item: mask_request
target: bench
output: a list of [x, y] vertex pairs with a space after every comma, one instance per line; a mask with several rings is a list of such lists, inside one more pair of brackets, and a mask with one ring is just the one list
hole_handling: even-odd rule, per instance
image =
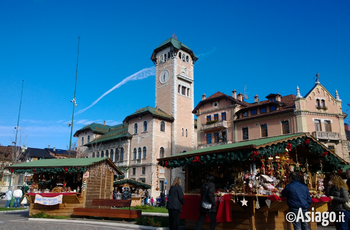
[[[127, 219], [131, 219], [140, 218], [141, 216], [142, 211], [140, 210], [130, 210], [131, 200], [123, 200], [101, 199], [94, 199], [92, 203], [92, 206], [108, 206], [111, 208], [74, 208], [73, 211], [73, 215], [76, 216], [86, 216], [107, 217], [118, 218]], [[112, 209], [112, 207], [129, 207], [129, 210], [125, 209]]]

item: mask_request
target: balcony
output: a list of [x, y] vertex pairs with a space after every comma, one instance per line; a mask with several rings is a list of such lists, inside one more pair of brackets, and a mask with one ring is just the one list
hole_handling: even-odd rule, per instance
[[340, 141], [340, 134], [335, 132], [328, 132], [320, 131], [316, 131], [311, 134], [317, 139], [320, 140], [325, 140], [332, 141], [330, 140]]
[[227, 121], [223, 120], [224, 121], [218, 121], [214, 123], [206, 124], [202, 124], [202, 130], [205, 131], [211, 131], [211, 132], [213, 131], [225, 129], [229, 126], [227, 126]]
[[225, 141], [227, 142], [222, 142], [212, 143], [208, 144], [198, 145], [198, 149], [201, 149], [209, 147], [222, 145], [229, 144], [229, 142]]

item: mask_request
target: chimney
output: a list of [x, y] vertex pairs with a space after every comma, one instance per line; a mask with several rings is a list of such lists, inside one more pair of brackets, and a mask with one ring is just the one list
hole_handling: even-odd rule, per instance
[[259, 102], [259, 98], [257, 94], [254, 96], [254, 103], [258, 103]]
[[243, 94], [239, 93], [237, 97], [238, 102], [239, 101], [243, 101]]
[[56, 151], [56, 147], [55, 148], [54, 146], [53, 151]]
[[278, 92], [276, 96], [276, 101], [281, 102], [281, 96]]
[[48, 145], [48, 149], [50, 149], [50, 145]]
[[235, 99], [237, 99], [237, 92], [238, 91], [234, 90], [232, 92], [232, 97]]
[[346, 123], [344, 123], [345, 130], [348, 131], [349, 131], [349, 125]]
[[202, 100], [205, 100], [206, 99], [206, 95], [205, 92], [202, 96]]
[[106, 125], [106, 121], [104, 121], [104, 127]]

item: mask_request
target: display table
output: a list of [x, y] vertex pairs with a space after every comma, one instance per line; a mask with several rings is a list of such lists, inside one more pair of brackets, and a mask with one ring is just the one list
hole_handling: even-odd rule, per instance
[[[39, 213], [43, 211], [45, 213], [50, 215], [59, 216], [69, 216], [73, 214], [73, 210], [74, 208], [83, 207], [83, 202], [84, 198], [80, 194], [76, 193], [27, 193], [28, 200], [30, 205], [29, 215], [32, 216], [31, 215]], [[62, 204], [49, 205], [45, 205], [36, 203], [34, 203], [36, 194], [47, 198], [52, 197], [56, 197], [62, 195]]]
[[[224, 196], [216, 198], [217, 203], [217, 221], [216, 230], [223, 229], [239, 229], [262, 230], [272, 229], [293, 230], [293, 225], [285, 220], [285, 216], [289, 209], [286, 199], [278, 196], [257, 195], [237, 195], [233, 196], [229, 195], [224, 195]], [[193, 229], [199, 217], [200, 197], [199, 195], [185, 195], [185, 203], [182, 207], [182, 212], [179, 217], [186, 220], [186, 228]], [[319, 198], [312, 198], [312, 202], [309, 209], [311, 211], [313, 207], [315, 210], [323, 206], [327, 206], [327, 204], [331, 199], [327, 197], [323, 197]], [[315, 221], [309, 224], [311, 230], [317, 230], [317, 224]], [[209, 229], [210, 223], [204, 223], [202, 229]], [[247, 206], [242, 206], [243, 199], [247, 201]], [[266, 202], [268, 199], [272, 201], [269, 208]], [[259, 202], [260, 209], [256, 209], [256, 202]], [[208, 216], [206, 216], [205, 222], [209, 222]]]

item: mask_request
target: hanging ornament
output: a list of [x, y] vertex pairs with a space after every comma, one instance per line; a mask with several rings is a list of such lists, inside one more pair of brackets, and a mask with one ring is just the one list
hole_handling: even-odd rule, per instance
[[271, 200], [270, 199], [266, 199], [265, 202], [268, 207], [269, 208], [270, 208], [271, 202]]
[[265, 166], [265, 160], [263, 157], [261, 160], [261, 165], [262, 163], [261, 168], [261, 173], [264, 174], [265, 174], [265, 169], [266, 171]]
[[239, 201], [242, 203], [242, 206], [247, 206], [248, 200], [245, 200], [245, 198], [243, 195], [243, 200]]
[[260, 209], [260, 206], [258, 196], [256, 196], [255, 208], [258, 209]]

